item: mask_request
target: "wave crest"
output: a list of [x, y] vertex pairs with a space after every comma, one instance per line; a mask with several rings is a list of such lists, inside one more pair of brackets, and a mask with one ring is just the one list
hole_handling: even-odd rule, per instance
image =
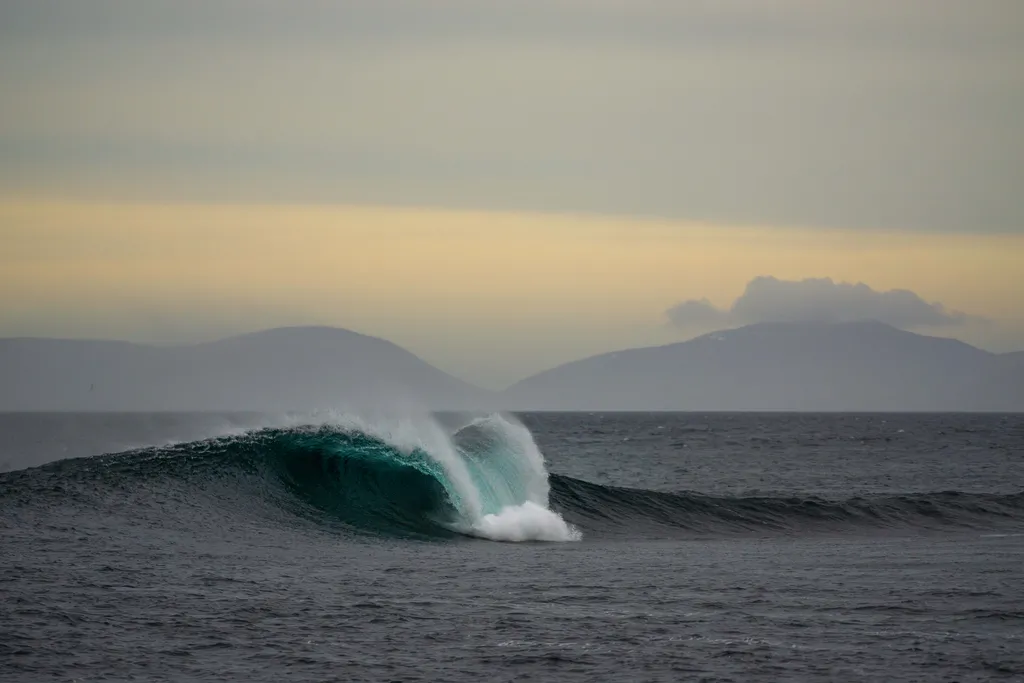
[[255, 461], [257, 467], [266, 467], [300, 500], [356, 528], [378, 532], [407, 532], [437, 536], [460, 534], [502, 541], [579, 541], [581, 534], [548, 506], [548, 477], [544, 460], [527, 429], [508, 418], [494, 415], [475, 421], [451, 435], [434, 420], [409, 418], [371, 423], [348, 416], [336, 424], [313, 427], [263, 430], [243, 436], [185, 445], [190, 452], [219, 450], [228, 455]]

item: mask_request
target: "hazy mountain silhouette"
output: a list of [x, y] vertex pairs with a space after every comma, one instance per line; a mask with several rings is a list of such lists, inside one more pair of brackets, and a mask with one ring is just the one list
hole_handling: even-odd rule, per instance
[[456, 379], [388, 341], [337, 328], [280, 328], [191, 346], [157, 347], [124, 342], [27, 338], [0, 339], [0, 410], [239, 410], [272, 411], [361, 408], [479, 409], [501, 407], [519, 410], [880, 410], [1024, 410], [1024, 353], [993, 354], [955, 340], [917, 335], [877, 322], [856, 323], [764, 323], [705, 335], [683, 343], [609, 353], [562, 365], [529, 378], [496, 395]]
[[406, 405], [439, 409], [477, 407], [489, 402], [492, 395], [442, 372], [394, 343], [342, 329], [319, 327], [278, 328], [192, 346], [158, 347], [123, 342], [26, 338], [0, 340], [0, 410], [236, 410], [277, 411], [364, 407], [399, 407]]
[[876, 322], [850, 323], [764, 323], [708, 334], [683, 343], [609, 353], [559, 366], [519, 382], [504, 392], [505, 403], [516, 409], [561, 410], [662, 410], [895, 411], [1024, 410], [1024, 353], [992, 354], [956, 340], [918, 335]]

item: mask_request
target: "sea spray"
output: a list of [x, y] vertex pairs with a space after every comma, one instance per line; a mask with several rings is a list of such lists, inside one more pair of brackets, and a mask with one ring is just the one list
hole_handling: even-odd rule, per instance
[[526, 427], [505, 416], [496, 414], [475, 420], [455, 433], [454, 442], [466, 465], [481, 502], [483, 514], [471, 520], [461, 530], [472, 535], [503, 541], [539, 540], [546, 541], [576, 541], [583, 537], [578, 530], [565, 522], [561, 515], [549, 508], [549, 482], [543, 456]]

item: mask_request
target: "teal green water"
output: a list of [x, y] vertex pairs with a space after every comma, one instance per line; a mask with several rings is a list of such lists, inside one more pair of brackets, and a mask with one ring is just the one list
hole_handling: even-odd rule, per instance
[[406, 452], [368, 435], [322, 428], [309, 432], [273, 431], [259, 436], [267, 463], [300, 500], [307, 502], [310, 506], [358, 529], [366, 530], [448, 535], [448, 527], [458, 520], [463, 501], [442, 466], [420, 449]]

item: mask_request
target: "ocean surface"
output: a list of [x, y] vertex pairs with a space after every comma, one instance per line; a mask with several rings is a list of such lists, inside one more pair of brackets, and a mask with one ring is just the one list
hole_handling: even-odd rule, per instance
[[593, 414], [455, 415], [390, 417], [175, 414], [3, 414], [0, 418], [0, 675], [2, 681], [860, 681], [1024, 681], [1024, 415]]

